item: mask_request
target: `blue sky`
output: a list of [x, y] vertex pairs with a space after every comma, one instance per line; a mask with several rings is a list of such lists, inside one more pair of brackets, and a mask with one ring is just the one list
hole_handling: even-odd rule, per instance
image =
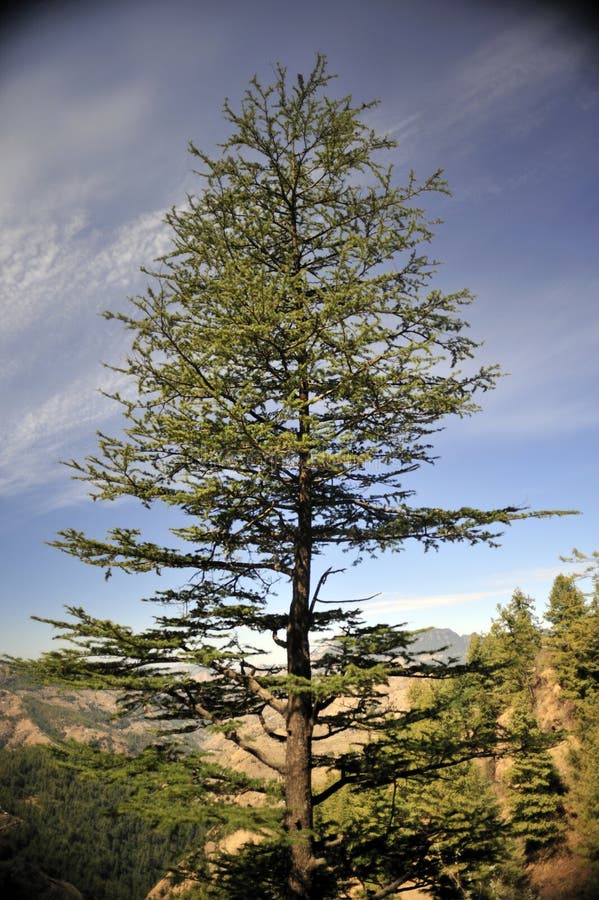
[[80, 527], [100, 536], [109, 525], [139, 523], [154, 533], [169, 522], [123, 504], [103, 509], [91, 504], [58, 461], [94, 450], [96, 429], [119, 430], [118, 412], [97, 391], [115, 383], [101, 361], [117, 362], [126, 350], [126, 336], [98, 315], [104, 308], [118, 309], [145, 284], [138, 270], [169, 245], [162, 214], [195, 187], [187, 141], [213, 153], [226, 133], [221, 111], [225, 95], [235, 104], [253, 73], [268, 81], [277, 60], [296, 73], [311, 69], [316, 51], [324, 51], [337, 78], [332, 90], [362, 100], [381, 99], [369, 121], [400, 141], [394, 159], [399, 179], [412, 167], [422, 177], [443, 166], [455, 196], [434, 204], [443, 221], [432, 250], [444, 263], [437, 282], [443, 288], [468, 287], [479, 296], [470, 316], [474, 336], [484, 341], [479, 361], [500, 363], [507, 375], [476, 417], [449, 425], [436, 442], [440, 460], [412, 480], [422, 504], [580, 509], [582, 516], [513, 525], [499, 550], [457, 547], [426, 555], [417, 547], [364, 564], [328, 584], [329, 598], [380, 592], [367, 608], [370, 616], [420, 627], [431, 623], [465, 632], [487, 628], [496, 608], [518, 586], [544, 604], [553, 576], [565, 568], [558, 558], [575, 546], [586, 552], [599, 547], [597, 469], [599, 341], [598, 287], [599, 85], [596, 41], [557, 5], [396, 0], [361, 2], [201, 2], [36, 5], [6, 27], [0, 39], [0, 213], [2, 224], [0, 284], [1, 504], [0, 651], [33, 655], [49, 645], [51, 630], [28, 619], [31, 614], [60, 617], [63, 604], [82, 604], [95, 614], [140, 624], [150, 611], [136, 600], [160, 586], [154, 576], [115, 576], [107, 583], [100, 572], [45, 546], [59, 528]]

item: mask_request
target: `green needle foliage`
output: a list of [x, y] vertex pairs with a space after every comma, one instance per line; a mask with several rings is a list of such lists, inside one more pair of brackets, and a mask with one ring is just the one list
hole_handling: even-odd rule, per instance
[[495, 690], [500, 692], [502, 703], [507, 703], [509, 699], [525, 694], [530, 702], [534, 701], [534, 688], [536, 676], [537, 656], [541, 648], [542, 632], [534, 611], [534, 600], [524, 594], [519, 590], [515, 590], [509, 603], [505, 606], [497, 606], [498, 616], [493, 622], [490, 631], [479, 643], [477, 653], [482, 663], [499, 670], [501, 676], [495, 686]]
[[512, 833], [517, 839], [525, 861], [555, 852], [565, 837], [566, 822], [562, 799], [566, 790], [553, 764], [548, 749], [558, 741], [560, 735], [541, 731], [534, 714], [538, 676], [539, 655], [542, 645], [542, 631], [534, 610], [534, 600], [515, 589], [509, 604], [498, 607], [498, 615], [492, 624], [490, 631], [471, 648], [481, 664], [495, 669], [497, 678], [486, 696], [486, 703], [490, 704], [494, 715], [506, 724], [512, 746], [510, 753], [513, 757], [507, 778], [509, 819]]
[[597, 623], [598, 619], [597, 611], [588, 605], [583, 593], [576, 584], [575, 576], [558, 575], [554, 581], [549, 597], [547, 610], [545, 617], [552, 625], [549, 643], [552, 659], [556, 669], [560, 685], [571, 699], [580, 699], [598, 683], [597, 672], [599, 668], [597, 663], [598, 633]]
[[42, 747], [27, 747], [15, 750], [0, 749], [0, 791], [3, 806], [22, 824], [15, 831], [13, 846], [5, 846], [5, 833], [0, 848], [0, 889], [6, 898], [49, 896], [30, 887], [28, 891], [17, 889], [21, 874], [31, 883], [31, 871], [42, 870], [48, 876], [66, 880], [77, 886], [85, 896], [97, 900], [119, 900], [144, 897], [168, 869], [192, 849], [201, 850], [210, 826], [210, 820], [198, 813], [173, 821], [161, 816], [149, 817], [147, 809], [139, 815], [127, 801], [136, 790], [136, 778], [130, 773], [118, 783], [86, 777], [64, 766], [51, 751]]
[[[387, 162], [395, 142], [370, 130], [365, 121], [370, 105], [328, 96], [331, 77], [320, 55], [310, 74], [293, 79], [279, 66], [272, 86], [252, 79], [237, 112], [227, 101], [223, 110], [231, 132], [215, 159], [191, 145], [201, 186], [183, 208], [169, 211], [173, 249], [159, 260], [146, 293], [133, 299], [128, 312], [114, 315], [132, 334], [131, 352], [118, 371], [128, 378], [133, 393], [114, 397], [122, 405], [126, 426], [122, 436], [99, 435], [98, 454], [69, 464], [99, 502], [133, 497], [146, 506], [174, 508], [181, 514], [170, 547], [148, 540], [136, 528], [116, 527], [103, 539], [68, 528], [53, 545], [107, 572], [181, 572], [182, 588], [158, 591], [153, 599], [173, 610], [141, 634], [70, 607], [71, 622], [51, 621], [76, 648], [47, 655], [37, 667], [47, 677], [124, 689], [128, 707], [140, 706], [180, 730], [213, 725], [283, 778], [288, 852], [288, 897], [315, 898], [326, 857], [315, 853], [313, 821], [313, 737], [382, 723], [378, 685], [390, 675], [418, 671], [399, 632], [384, 625], [367, 629], [349, 606], [330, 604], [322, 595], [332, 570], [314, 565], [327, 550], [349, 550], [351, 562], [416, 541], [428, 551], [446, 543], [495, 544], [503, 528], [516, 519], [554, 514], [507, 507], [492, 510], [415, 506], [407, 477], [434, 458], [430, 440], [450, 416], [466, 417], [477, 410], [477, 396], [494, 387], [499, 370], [471, 363], [476, 348], [461, 313], [473, 298], [466, 289], [447, 294], [432, 285], [436, 263], [426, 255], [434, 224], [421, 207], [426, 195], [448, 192], [440, 170], [420, 182], [411, 172], [402, 186]], [[243, 634], [266, 635], [286, 656], [284, 667], [268, 665]], [[324, 659], [314, 664], [314, 635], [338, 633]], [[250, 714], [264, 726], [265, 742], [250, 740], [240, 719]], [[340, 697], [353, 698], [340, 713], [334, 702]], [[381, 765], [377, 779], [392, 778], [390, 767]]]
[[336, 871], [354, 879], [365, 893], [353, 895], [375, 898], [401, 895], [396, 892], [409, 886], [426, 889], [432, 897], [447, 898], [471, 896], [488, 897], [484, 886], [492, 882], [494, 870], [506, 857], [506, 828], [500, 817], [498, 805], [485, 779], [473, 764], [466, 763], [455, 767], [449, 777], [397, 782], [389, 787], [357, 792], [342, 792], [333, 799], [325, 810], [328, 826], [348, 835], [336, 864]]
[[550, 853], [564, 840], [566, 829], [565, 811], [561, 799], [566, 790], [543, 743], [547, 746], [547, 737], [540, 732], [534, 716], [524, 701], [512, 712], [512, 726], [515, 732], [521, 734], [523, 746], [528, 745], [528, 749], [514, 761], [509, 776], [509, 788], [511, 823], [514, 834], [522, 839], [525, 854], [528, 859], [533, 859], [541, 853]]
[[[552, 626], [548, 639], [550, 657], [555, 667], [558, 681], [572, 708], [576, 741], [571, 750], [570, 759], [574, 788], [574, 796], [582, 849], [592, 864], [595, 892], [599, 881], [597, 866], [599, 859], [599, 554], [596, 550], [589, 557], [575, 550], [571, 558], [563, 560], [578, 564], [579, 572], [571, 576], [558, 575], [554, 582], [545, 616]], [[585, 591], [575, 583], [591, 580], [591, 590]]]

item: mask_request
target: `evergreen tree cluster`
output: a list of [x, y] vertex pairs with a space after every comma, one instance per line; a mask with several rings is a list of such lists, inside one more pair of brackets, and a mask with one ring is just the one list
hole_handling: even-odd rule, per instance
[[130, 793], [125, 782], [117, 785], [102, 779], [86, 777], [65, 766], [48, 748], [37, 746], [12, 750], [0, 749], [0, 795], [3, 809], [24, 823], [14, 831], [11, 846], [3, 848], [4, 857], [0, 862], [0, 893], [7, 898], [14, 896], [15, 878], [30, 865], [52, 877], [72, 883], [90, 900], [107, 900], [142, 899], [169, 867], [175, 865], [182, 856], [203, 845], [206, 827], [200, 816], [170, 824], [160, 823], [155, 811], [150, 819], [123, 808]]
[[[398, 897], [408, 884], [423, 888], [436, 898], [522, 898], [536, 896], [528, 880], [527, 864], [560, 849], [565, 832], [564, 787], [547, 750], [557, 739], [541, 732], [534, 715], [536, 667], [543, 635], [531, 599], [516, 590], [509, 604], [501, 608], [488, 634], [473, 636], [466, 666], [454, 666], [451, 678], [415, 680], [410, 690], [409, 710], [401, 723], [392, 715], [385, 736], [379, 735], [375, 747], [364, 750], [371, 779], [384, 764], [397, 776], [392, 785], [382, 777], [382, 786], [365, 790], [352, 787], [325, 806], [329, 828], [336, 827], [351, 835], [350, 868], [362, 887], [365, 897], [384, 897], [390, 885]], [[501, 759], [508, 772], [499, 782], [496, 770]]]
[[[574, 556], [568, 561], [578, 563], [579, 574], [569, 576], [557, 576], [550, 594], [546, 618], [552, 624], [547, 643], [564, 697], [572, 704], [576, 744], [571, 754], [571, 765], [575, 780], [575, 789], [583, 849], [594, 863], [599, 862], [599, 553], [595, 552], [590, 558], [574, 550]], [[590, 590], [584, 592], [580, 586], [581, 581], [590, 582]]]
[[[357, 729], [334, 760], [323, 757], [314, 829], [315, 847], [327, 857], [318, 880], [318, 895], [327, 899], [397, 897], [410, 886], [422, 888], [439, 900], [475, 897], [490, 900], [523, 900], [537, 896], [529, 878], [535, 864], [567, 852], [566, 840], [574, 825], [583, 837], [582, 849], [590, 859], [588, 890], [577, 886], [581, 897], [593, 897], [593, 870], [599, 858], [599, 831], [597, 815], [599, 736], [595, 719], [597, 696], [592, 677], [576, 686], [569, 680], [582, 633], [592, 647], [597, 594], [585, 598], [573, 579], [558, 575], [549, 598], [547, 631], [535, 616], [533, 601], [519, 590], [499, 612], [488, 633], [472, 637], [467, 663], [437, 665], [432, 653], [411, 672], [405, 708], [389, 704], [383, 718], [371, 709], [372, 735]], [[87, 897], [141, 899], [168, 869], [174, 882], [192, 876], [182, 897], [192, 900], [246, 900], [258, 892], [263, 900], [281, 900], [289, 870], [286, 833], [281, 828], [281, 787], [222, 768], [205, 755], [158, 744], [127, 757], [73, 744], [53, 753], [44, 748], [0, 752], [2, 804], [26, 823], [11, 862], [1, 863], [7, 878], [15, 860], [33, 863], [49, 874], [76, 884]], [[542, 732], [535, 715], [540, 667], [552, 661], [573, 719], [577, 742], [570, 772], [558, 774], [549, 751], [565, 735]], [[260, 839], [231, 853], [218, 852], [219, 840], [241, 829], [255, 833]], [[262, 793], [269, 801], [256, 808], [242, 804], [247, 792]], [[410, 637], [403, 635], [399, 648], [407, 654]], [[323, 779], [326, 764], [336, 767]], [[206, 855], [211, 839], [216, 850]]]

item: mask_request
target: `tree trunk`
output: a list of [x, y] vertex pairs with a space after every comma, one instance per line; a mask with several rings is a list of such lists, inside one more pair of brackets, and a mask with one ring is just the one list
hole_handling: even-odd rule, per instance
[[[310, 900], [313, 896], [313, 875], [314, 871], [311, 768], [312, 738], [312, 698], [309, 692], [289, 690], [286, 719], [286, 766], [285, 781], [286, 825], [290, 840], [290, 855], [291, 863], [287, 895], [290, 900]], [[288, 673], [310, 681], [311, 670], [309, 636], [310, 626], [310, 604], [311, 524], [310, 475], [304, 460], [300, 465], [299, 476], [298, 533], [296, 544], [292, 600], [287, 635]]]
[[290, 840], [290, 868], [287, 897], [291, 900], [310, 900], [313, 896], [312, 884], [315, 862], [313, 852], [312, 817], [311, 769], [310, 698], [293, 693], [289, 698], [287, 718], [287, 743], [285, 788], [286, 810], [286, 825]]

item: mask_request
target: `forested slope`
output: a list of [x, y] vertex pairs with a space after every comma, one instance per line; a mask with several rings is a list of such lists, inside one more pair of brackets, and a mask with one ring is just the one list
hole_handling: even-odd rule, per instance
[[[351, 766], [353, 753], [370, 754], [372, 767], [396, 766], [398, 773], [393, 789], [351, 783], [320, 806], [317, 827], [324, 836], [351, 835], [340, 856], [330, 861], [340, 885], [338, 897], [378, 896], [372, 874], [388, 858], [395, 872], [402, 858], [405, 875], [394, 896], [402, 896], [410, 886], [438, 899], [476, 897], [503, 900], [590, 900], [598, 894], [599, 872], [599, 764], [597, 653], [599, 635], [597, 597], [585, 598], [573, 580], [560, 575], [549, 599], [546, 629], [535, 619], [533, 602], [517, 590], [487, 633], [470, 640], [469, 671], [454, 648], [443, 652], [442, 659], [458, 656], [455, 678], [395, 680], [385, 688], [390, 711], [390, 732], [373, 746], [361, 735], [359, 752], [347, 737], [346, 765]], [[277, 856], [265, 846], [243, 844], [251, 832], [242, 810], [229, 829], [235, 854], [223, 858], [217, 879], [207, 886], [203, 847], [211, 838], [212, 821], [204, 808], [197, 770], [173, 756], [168, 771], [151, 749], [139, 753], [154, 737], [143, 722], [114, 719], [115, 697], [98, 692], [68, 692], [27, 684], [5, 671], [1, 698], [3, 747], [0, 751], [1, 806], [20, 823], [4, 842], [0, 867], [0, 886], [9, 897], [18, 872], [41, 870], [48, 876], [75, 884], [87, 900], [141, 900], [159, 882], [162, 894], [174, 896], [176, 877], [162, 878], [182, 860], [183, 898], [255, 898], [255, 880], [249, 894], [247, 873], [262, 873], [261, 898], [277, 898]], [[423, 754], [446, 752], [447, 740], [500, 723], [507, 738], [503, 749], [439, 769], [433, 777], [421, 764]], [[239, 773], [240, 804], [251, 803], [251, 779], [260, 775], [255, 762], [221, 735], [204, 733], [199, 743]], [[399, 747], [392, 732], [393, 710], [411, 708], [413, 722]], [[441, 631], [423, 636], [419, 647], [428, 660], [434, 647], [452, 640]], [[62, 740], [75, 737], [88, 743], [87, 752]], [[137, 758], [146, 762], [127, 770]], [[194, 866], [202, 877], [193, 881]], [[195, 790], [197, 807], [190, 805]]]

